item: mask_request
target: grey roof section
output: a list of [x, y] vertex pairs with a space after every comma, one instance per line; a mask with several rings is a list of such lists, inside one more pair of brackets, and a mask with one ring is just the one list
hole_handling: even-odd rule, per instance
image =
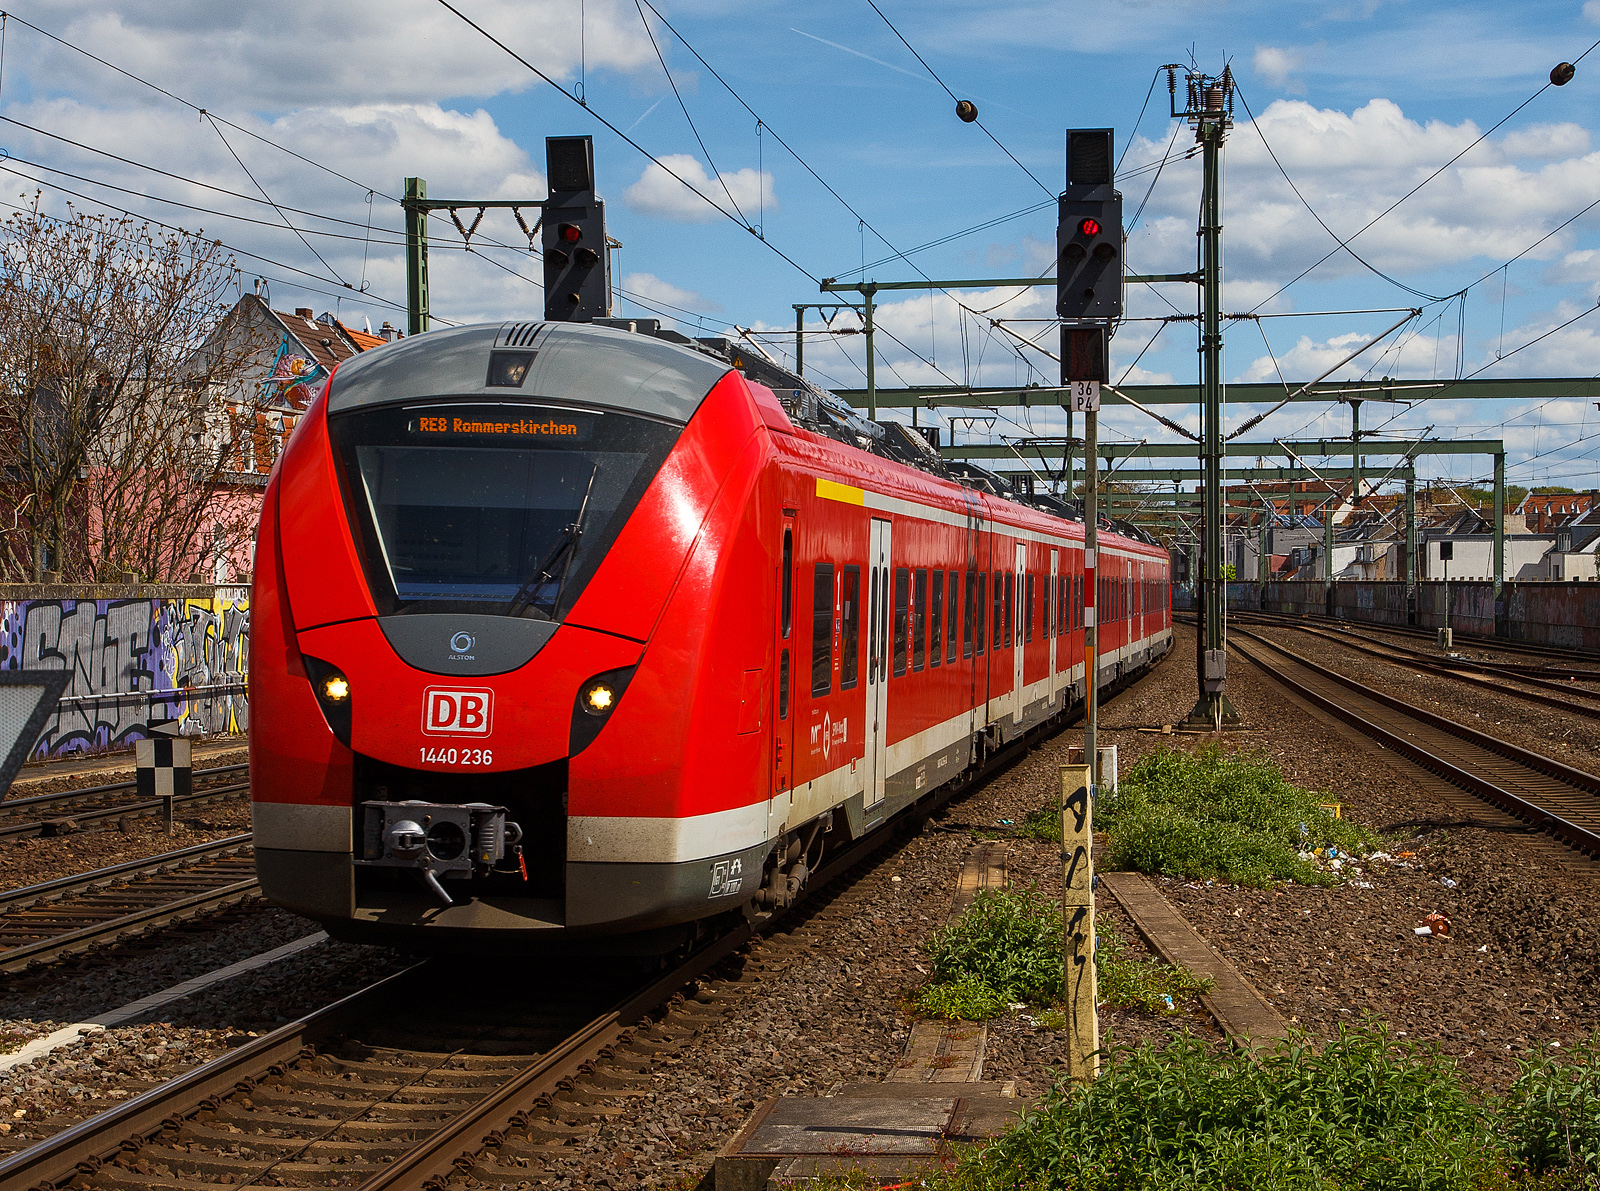
[[[545, 398], [615, 409], [686, 423], [711, 389], [731, 368], [730, 363], [647, 336], [582, 323], [492, 323], [440, 330], [409, 337], [344, 362], [335, 374], [328, 407], [331, 414], [399, 400], [466, 395], [492, 400]], [[487, 387], [486, 382], [492, 349], [536, 351], [530, 372], [521, 388]]]

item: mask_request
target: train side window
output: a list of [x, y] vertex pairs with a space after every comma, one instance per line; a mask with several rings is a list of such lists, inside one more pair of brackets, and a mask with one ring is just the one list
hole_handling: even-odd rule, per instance
[[1020, 631], [1014, 636], [1014, 630], [1021, 627], [1013, 625], [1014, 615], [1013, 610], [1016, 596], [1015, 587], [1015, 572], [1007, 571], [1004, 576], [1005, 597], [1004, 602], [1004, 639], [1006, 647], [1010, 648], [1015, 640], [1020, 640]]
[[908, 607], [910, 590], [910, 578], [908, 568], [899, 568], [895, 570], [894, 591], [893, 664], [894, 676], [903, 676], [907, 670]]
[[788, 640], [791, 632], [792, 617], [793, 555], [792, 530], [786, 528], [783, 535], [781, 565], [782, 569], [781, 582], [781, 637]]
[[1070, 615], [1070, 601], [1068, 595], [1070, 580], [1067, 575], [1063, 574], [1058, 577], [1056, 584], [1057, 601], [1056, 618], [1056, 637], [1065, 635], [1068, 619]]
[[1002, 572], [996, 571], [993, 575], [992, 606], [992, 648], [1001, 649], [1005, 625], [1005, 586]]
[[976, 576], [976, 596], [974, 602], [976, 613], [976, 627], [974, 637], [976, 655], [982, 656], [985, 651], [987, 636], [987, 625], [986, 621], [988, 606], [987, 585], [989, 572], [979, 572]]
[[920, 568], [915, 571], [914, 586], [914, 596], [912, 606], [912, 670], [921, 671], [925, 664], [927, 617], [928, 577], [926, 570]]
[[859, 659], [860, 595], [861, 570], [859, 566], [845, 566], [842, 570], [841, 583], [840, 656], [840, 689], [845, 690], [855, 687], [857, 683]]
[[778, 710], [780, 719], [786, 719], [789, 711], [790, 679], [790, 653], [788, 648], [783, 648], [781, 652], [779, 672], [779, 705]]
[[870, 570], [868, 675], [870, 685], [878, 680], [878, 663], [880, 656], [880, 647], [878, 626], [879, 592], [879, 567], [873, 566]]
[[1030, 573], [1025, 576], [1025, 623], [1023, 638], [1026, 642], [1032, 642], [1035, 616], [1035, 576]]
[[941, 664], [943, 652], [944, 598], [944, 571], [935, 569], [931, 574], [930, 613], [929, 665], [936, 667]]
[[814, 569], [812, 641], [812, 661], [811, 692], [814, 697], [829, 695], [832, 689], [833, 650], [834, 567], [830, 564], [818, 563]]
[[959, 576], [959, 572], [952, 570], [948, 572], [948, 591], [946, 645], [945, 661], [953, 665], [957, 661], [958, 655]]
[[969, 569], [966, 573], [963, 606], [962, 657], [969, 658], [973, 656], [973, 641], [976, 616], [975, 612], [976, 572]]

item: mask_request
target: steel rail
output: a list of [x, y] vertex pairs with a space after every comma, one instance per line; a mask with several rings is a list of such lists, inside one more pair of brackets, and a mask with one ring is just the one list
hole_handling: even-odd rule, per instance
[[143, 857], [83, 873], [66, 876], [0, 893], [0, 913], [27, 907], [42, 901], [55, 900], [72, 893], [89, 892], [104, 884], [121, 883], [120, 878], [150, 874], [177, 867], [190, 860], [223, 856], [251, 845], [252, 833], [244, 833], [147, 857]]
[[1600, 779], [1547, 758], [1367, 688], [1259, 636], [1237, 630], [1229, 643], [1237, 652], [1286, 687], [1390, 749], [1465, 790], [1550, 833], [1577, 850], [1600, 858], [1600, 835], [1464, 767], [1454, 763], [1403, 734], [1372, 721], [1346, 704], [1298, 681], [1241, 644], [1235, 637], [1243, 635], [1286, 656], [1296, 665], [1420, 723], [1591, 794], [1600, 794]]
[[1387, 651], [1370, 637], [1353, 640], [1343, 639], [1353, 635], [1311, 625], [1282, 625], [1269, 621], [1271, 627], [1290, 628], [1399, 666], [1421, 669], [1479, 687], [1487, 686], [1499, 693], [1547, 706], [1588, 718], [1600, 719], [1600, 707], [1586, 705], [1561, 697], [1492, 683], [1489, 678], [1466, 672], [1473, 670], [1548, 689], [1600, 699], [1600, 692], [1570, 687], [1551, 680], [1504, 671], [1490, 663], [1481, 663], [1462, 660], [1451, 664], [1397, 645]]
[[209, 890], [200, 891], [180, 899], [141, 909], [99, 923], [95, 923], [70, 931], [0, 950], [0, 972], [13, 972], [75, 952], [112, 942], [118, 939], [200, 914], [248, 898], [259, 890], [259, 881], [253, 877]]
[[[1593, 663], [1600, 660], [1600, 655], [1593, 651], [1543, 644], [1468, 632], [1454, 627], [1454, 636], [1477, 648], [1538, 656], [1567, 661]], [[1409, 625], [1394, 625], [1375, 622], [1354, 622], [1362, 628], [1431, 640], [1436, 636], [1433, 630]], [[1276, 617], [1294, 621], [1319, 620], [1329, 624], [1346, 623], [1326, 616], [1264, 611], [1249, 609], [1234, 609], [1229, 616]]]
[[418, 963], [119, 1104], [0, 1160], [0, 1191], [52, 1190], [80, 1175], [91, 1175], [125, 1148], [136, 1150], [145, 1140], [178, 1123], [182, 1117], [234, 1094], [251, 1091], [262, 1078], [279, 1074], [296, 1061], [313, 1056], [315, 1046], [368, 1015], [379, 998], [399, 988], [426, 964]]
[[[96, 786], [79, 788], [11, 799], [0, 800], [0, 812], [8, 813], [14, 810], [29, 807], [136, 788], [136, 779]], [[193, 770], [194, 780], [203, 780], [215, 775], [249, 769], [248, 761], [234, 764]]]
[[[131, 803], [123, 803], [108, 807], [66, 812], [58, 817], [0, 826], [0, 839], [28, 838], [60, 830], [63, 824], [78, 824], [120, 819], [125, 816], [144, 817], [164, 812], [167, 800], [159, 797]], [[210, 787], [171, 797], [174, 807], [201, 804], [249, 790], [249, 782]]]
[[[598, 1016], [365, 1181], [359, 1191], [383, 1191], [439, 1185], [452, 1174], [472, 1167], [484, 1150], [501, 1144], [507, 1133], [528, 1123], [528, 1112], [628, 1036], [629, 1027], [762, 932], [780, 927], [815, 894], [902, 834], [916, 828], [951, 799], [1023, 757], [1043, 737], [1066, 729], [1073, 721], [1069, 713], [1056, 724], [1039, 725], [991, 755], [963, 780], [946, 783], [894, 818], [822, 862], [807, 886], [807, 898], [760, 923], [743, 922], [703, 947], [683, 963]], [[55, 1191], [80, 1175], [91, 1175], [121, 1152], [135, 1152], [165, 1129], [177, 1129], [195, 1111], [216, 1107], [235, 1092], [249, 1093], [266, 1074], [282, 1074], [292, 1063], [314, 1056], [317, 1044], [370, 1017], [377, 997], [402, 989], [405, 981], [426, 966], [424, 962], [286, 1026], [0, 1161], [0, 1191]], [[1125, 678], [1109, 689], [1124, 692], [1135, 679]], [[1170, 650], [1136, 677], [1142, 677], [1171, 654]]]

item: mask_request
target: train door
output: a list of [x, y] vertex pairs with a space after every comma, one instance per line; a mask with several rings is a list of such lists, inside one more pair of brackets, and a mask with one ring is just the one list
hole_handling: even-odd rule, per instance
[[891, 655], [889, 612], [891, 597], [891, 570], [890, 565], [891, 521], [875, 519], [871, 523], [868, 563], [868, 611], [869, 643], [865, 749], [867, 768], [864, 805], [871, 808], [885, 797], [888, 761], [887, 754], [887, 697], [889, 684]]
[[1051, 549], [1050, 554], [1050, 574], [1046, 592], [1046, 624], [1045, 628], [1048, 644], [1048, 669], [1047, 702], [1053, 706], [1055, 698], [1055, 678], [1058, 667], [1058, 622], [1061, 615], [1059, 592], [1060, 559], [1058, 550]]
[[786, 512], [783, 518], [779, 586], [779, 605], [776, 629], [777, 681], [775, 685], [775, 700], [773, 758], [774, 768], [773, 799], [787, 798], [792, 786], [794, 653], [795, 635], [795, 563], [796, 525], [794, 512]]
[[1138, 565], [1134, 591], [1135, 605], [1137, 617], [1135, 639], [1142, 642], [1146, 635], [1145, 630], [1146, 597], [1145, 580], [1145, 564], [1141, 561]]
[[1021, 724], [1025, 711], [1024, 660], [1025, 620], [1026, 608], [1024, 592], [1026, 579], [1027, 546], [1019, 542], [1015, 548], [1015, 588], [1012, 599], [1012, 622], [1014, 627], [1013, 654], [1012, 712], [1014, 723]]

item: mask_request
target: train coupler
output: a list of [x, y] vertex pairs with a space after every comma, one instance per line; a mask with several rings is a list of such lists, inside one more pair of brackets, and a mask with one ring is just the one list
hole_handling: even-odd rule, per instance
[[353, 859], [356, 865], [416, 869], [425, 883], [446, 906], [455, 904], [439, 878], [465, 879], [488, 874], [509, 856], [519, 856], [522, 833], [519, 824], [507, 820], [507, 808], [484, 803], [448, 804], [407, 801], [399, 802], [367, 802], [361, 805], [364, 814], [360, 853]]

